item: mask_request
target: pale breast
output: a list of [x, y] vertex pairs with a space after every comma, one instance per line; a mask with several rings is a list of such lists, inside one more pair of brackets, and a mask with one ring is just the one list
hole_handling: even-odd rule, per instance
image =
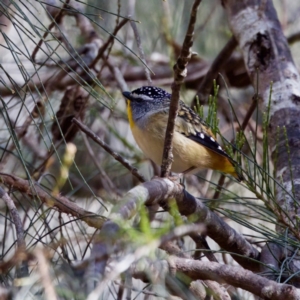
[[163, 140], [160, 138], [156, 136], [151, 132], [144, 130], [142, 131], [139, 127], [135, 126], [132, 129], [132, 131], [133, 135], [138, 145], [145, 155], [145, 156], [149, 158], [157, 164], [159, 165], [161, 164], [163, 148]]
[[[157, 165], [161, 166], [163, 152], [164, 140], [162, 137], [164, 133], [159, 134], [150, 130], [142, 130], [136, 126], [131, 129], [133, 134], [133, 135], [138, 145], [146, 156], [156, 163]], [[192, 154], [189, 148], [191, 142], [195, 143], [182, 135], [182, 134], [175, 132], [174, 135], [174, 144], [173, 153], [174, 159], [171, 170], [176, 173], [181, 173], [192, 167], [191, 162], [191, 158], [190, 154]]]

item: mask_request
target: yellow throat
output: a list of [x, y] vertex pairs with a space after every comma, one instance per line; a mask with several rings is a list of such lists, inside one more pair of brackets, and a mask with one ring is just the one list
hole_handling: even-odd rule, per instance
[[130, 124], [130, 128], [133, 128], [135, 126], [132, 114], [132, 110], [131, 107], [130, 102], [131, 101], [127, 100], [127, 111], [129, 123]]

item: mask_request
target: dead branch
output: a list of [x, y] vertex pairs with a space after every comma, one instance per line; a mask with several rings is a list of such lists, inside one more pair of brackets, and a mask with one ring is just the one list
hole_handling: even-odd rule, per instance
[[97, 228], [101, 228], [104, 222], [104, 218], [96, 214], [83, 209], [78, 206], [67, 198], [59, 195], [55, 197], [45, 190], [37, 183], [32, 180], [31, 181], [25, 180], [16, 176], [2, 173], [0, 173], [0, 181], [4, 184], [12, 187], [22, 193], [24, 193], [28, 196], [32, 198], [37, 198], [49, 207], [55, 207], [61, 212], [71, 215], [81, 220], [82, 220], [90, 226]]
[[221, 284], [229, 284], [233, 286], [241, 288], [258, 296], [262, 299], [283, 300], [287, 299], [292, 300], [300, 300], [300, 290], [290, 285], [277, 283], [239, 267], [224, 265], [214, 262], [194, 261], [196, 260], [174, 257], [169, 257], [168, 262], [164, 261], [149, 263], [149, 260], [143, 260], [141, 264], [138, 262], [131, 267], [131, 271], [134, 277], [143, 280], [148, 279], [150, 274], [151, 281], [155, 282], [158, 280], [152, 276], [159, 275], [161, 279], [167, 277], [169, 273], [175, 276], [179, 273], [183, 273], [192, 280], [210, 280], [215, 281]]
[[185, 191], [183, 192], [182, 186], [173, 182], [168, 179], [157, 178], [136, 187], [127, 193], [122, 200], [114, 208], [110, 216], [110, 220], [104, 223], [98, 239], [94, 243], [91, 254], [89, 267], [88, 270], [96, 270], [103, 275], [106, 266], [106, 262], [118, 238], [120, 228], [118, 224], [133, 217], [139, 210], [142, 205], [147, 205], [161, 202], [171, 198], [175, 198], [177, 202], [178, 208], [180, 213], [187, 216], [193, 215], [196, 222], [203, 223], [206, 227], [206, 234], [216, 241], [222, 248], [228, 251], [237, 262], [251, 270], [259, 270], [259, 264], [255, 260], [259, 259], [259, 254], [257, 250], [217, 215], [210, 211], [200, 200], [196, 199]]
[[24, 232], [22, 222], [18, 211], [14, 203], [14, 202], [4, 189], [3, 190], [1, 186], [0, 188], [0, 196], [6, 204], [9, 210], [16, 230], [17, 240], [18, 247], [25, 249], [26, 247], [24, 236]]

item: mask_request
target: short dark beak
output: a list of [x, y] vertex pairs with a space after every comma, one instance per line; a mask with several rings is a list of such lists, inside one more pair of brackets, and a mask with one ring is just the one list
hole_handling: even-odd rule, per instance
[[129, 100], [131, 100], [131, 92], [127, 91], [126, 91], [122, 93], [124, 97], [128, 99]]
[[138, 97], [135, 97], [137, 96], [131, 93], [133, 92], [126, 91], [121, 93], [123, 94], [123, 96], [128, 100], [134, 102], [139, 102], [142, 100]]

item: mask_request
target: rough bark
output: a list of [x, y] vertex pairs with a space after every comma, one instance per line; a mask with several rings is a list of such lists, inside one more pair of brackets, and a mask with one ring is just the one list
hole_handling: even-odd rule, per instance
[[[300, 110], [300, 79], [298, 71], [293, 61], [287, 40], [284, 35], [273, 4], [271, 0], [245, 0], [241, 1], [229, 0], [224, 0], [223, 4], [227, 13], [232, 32], [237, 40], [243, 55], [247, 71], [254, 87], [258, 84], [257, 90], [261, 96], [261, 107], [264, 111], [268, 111], [268, 106], [270, 102], [270, 108], [268, 134], [268, 144], [274, 166], [274, 177], [276, 181], [275, 190], [275, 199], [276, 203], [273, 207], [281, 227], [278, 226], [277, 231], [286, 228], [299, 240], [299, 227], [297, 219], [299, 218], [300, 174], [300, 120], [299, 116]], [[272, 81], [272, 93], [269, 92]]]
[[[272, 1], [247, 0], [243, 1], [237, 1], [229, 0], [224, 2], [231, 28], [237, 40], [242, 51], [247, 70], [254, 87], [258, 81], [258, 90], [262, 97], [262, 107], [265, 111], [270, 101], [269, 144], [273, 161], [275, 165], [275, 178], [282, 186], [277, 184], [276, 191], [276, 199], [281, 208], [287, 211], [290, 217], [290, 221], [294, 221], [299, 212], [298, 207], [295, 207], [295, 200], [299, 199], [300, 191], [300, 144], [299, 140], [300, 132], [300, 121], [299, 117], [300, 107], [300, 81], [299, 74], [293, 61], [287, 41], [283, 33], [275, 10]], [[270, 87], [272, 81], [272, 93], [270, 96]], [[288, 165], [290, 159], [291, 169]], [[260, 78], [257, 80], [257, 73]], [[292, 225], [296, 225], [295, 221]]]
[[221, 284], [229, 284], [233, 286], [241, 288], [252, 293], [262, 299], [271, 300], [282, 300], [289, 299], [300, 300], [300, 290], [290, 285], [278, 283], [267, 279], [261, 276], [239, 267], [224, 265], [214, 262], [197, 261], [188, 259], [171, 256], [166, 263], [166, 261], [157, 261], [153, 263], [150, 261], [143, 260], [132, 265], [131, 270], [133, 277], [146, 281], [151, 280], [152, 282], [161, 281], [169, 275], [176, 276], [179, 274], [186, 274], [190, 280], [212, 280]]

